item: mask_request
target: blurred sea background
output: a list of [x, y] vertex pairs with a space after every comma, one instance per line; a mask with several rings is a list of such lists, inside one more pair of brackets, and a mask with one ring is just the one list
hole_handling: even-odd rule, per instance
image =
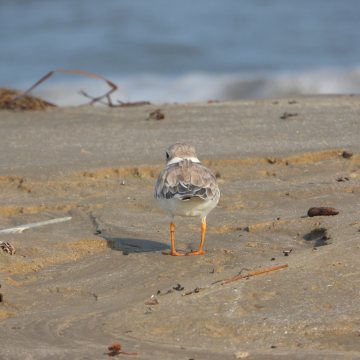
[[[103, 76], [116, 83], [120, 87], [113, 100], [130, 101], [148, 100], [155, 103], [170, 102], [188, 102], [288, 96], [301, 94], [360, 93], [360, 1], [356, 0], [221, 0], [107, 0], [102, 2], [97, 0], [0, 0], [0, 87], [8, 87], [25, 90], [49, 71], [60, 68], [86, 70]], [[74, 75], [57, 74], [37, 89], [35, 93], [60, 105], [73, 105], [88, 102], [78, 91], [82, 89], [93, 95], [99, 95], [108, 88], [101, 82]]]

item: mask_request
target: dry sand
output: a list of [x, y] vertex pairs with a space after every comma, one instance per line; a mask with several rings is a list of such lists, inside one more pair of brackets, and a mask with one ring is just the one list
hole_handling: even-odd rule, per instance
[[[106, 359], [107, 347], [116, 341], [122, 344], [124, 351], [137, 352], [139, 359], [350, 359], [360, 358], [360, 103], [360, 96], [324, 96], [205, 104], [184, 104], [111, 109], [98, 107], [63, 108], [40, 112], [0, 112], [1, 141], [0, 146], [0, 227], [7, 227], [71, 215], [71, 221], [28, 230], [20, 234], [0, 235], [0, 241], [8, 241], [18, 250], [14, 256], [0, 251], [1, 289], [3, 301], [0, 305], [0, 359]], [[165, 147], [177, 141], [186, 141], [195, 145], [201, 160], [217, 174], [222, 195], [219, 205], [209, 216], [205, 256], [176, 258], [162, 255], [161, 250], [169, 248], [168, 218], [155, 206], [152, 196], [155, 179], [162, 166]], [[179, 249], [197, 248], [201, 226], [197, 219], [180, 219], [177, 224], [176, 243]], [[245, 271], [251, 271], [288, 263], [286, 269], [222, 285], [220, 281]], [[307, 210], [313, 206], [331, 206], [340, 210], [337, 216], [307, 218]], [[165, 120], [148, 120], [148, 114], [159, 106], [165, 114]], [[349, 159], [342, 156], [344, 149], [354, 154]], [[283, 250], [291, 250], [290, 256], [284, 256]], [[120, 354], [118, 358], [134, 358]]]

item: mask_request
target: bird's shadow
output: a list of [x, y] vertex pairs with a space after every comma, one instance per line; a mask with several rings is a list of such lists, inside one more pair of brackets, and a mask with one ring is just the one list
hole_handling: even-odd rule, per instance
[[107, 242], [107, 246], [114, 250], [122, 251], [125, 256], [131, 253], [158, 252], [157, 251], [167, 250], [171, 247], [163, 243], [151, 240], [135, 238], [125, 237], [115, 237], [104, 235], [99, 235], [104, 238]]
[[331, 242], [328, 241], [331, 240], [330, 236], [328, 235], [327, 230], [326, 228], [321, 227], [319, 228], [313, 229], [313, 230], [303, 236], [303, 239], [309, 242], [312, 242], [314, 247], [318, 247], [327, 245]]

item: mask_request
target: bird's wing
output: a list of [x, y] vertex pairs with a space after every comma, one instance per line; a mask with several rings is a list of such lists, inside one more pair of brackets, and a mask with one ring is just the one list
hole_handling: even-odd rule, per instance
[[219, 189], [215, 177], [210, 170], [201, 164], [186, 160], [180, 162], [169, 166], [161, 172], [157, 181], [156, 186], [155, 197], [160, 198], [186, 200], [196, 197], [206, 200], [211, 200], [219, 195]]

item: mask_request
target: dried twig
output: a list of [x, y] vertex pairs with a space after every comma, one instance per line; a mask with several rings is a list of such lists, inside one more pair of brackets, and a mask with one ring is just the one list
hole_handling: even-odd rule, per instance
[[125, 107], [147, 105], [151, 103], [147, 101], [125, 102], [117, 101], [117, 105], [112, 102], [111, 96], [119, 87], [113, 82], [99, 75], [86, 71], [78, 69], [57, 69], [49, 72], [32, 85], [31, 87], [24, 92], [21, 92], [8, 89], [0, 89], [0, 108], [5, 109], [16, 110], [20, 109], [25, 110], [43, 110], [49, 107], [53, 107], [57, 106], [41, 99], [30, 96], [29, 93], [56, 73], [73, 74], [92, 78], [104, 81], [111, 89], [101, 96], [94, 97], [88, 94], [84, 90], [80, 90], [80, 94], [90, 99], [90, 105], [91, 105], [97, 102], [101, 103], [110, 107]]
[[110, 95], [118, 89], [117, 85], [111, 81], [99, 75], [89, 72], [83, 70], [75, 69], [57, 69], [51, 71], [45, 75], [34, 84], [20, 96], [26, 96], [35, 88], [52, 76], [56, 73], [73, 74], [79, 75], [96, 79], [105, 81], [110, 88], [110, 90], [103, 95], [96, 97], [92, 97], [88, 95], [83, 91], [80, 92], [85, 96], [91, 98], [90, 105], [100, 101], [105, 98], [107, 99], [108, 103], [107, 103], [110, 107], [114, 106], [111, 100]]
[[132, 107], [148, 105], [152, 104], [148, 101], [143, 101], [127, 102], [123, 102], [119, 100], [117, 100], [117, 104], [114, 104], [111, 99], [109, 95], [106, 95], [107, 102], [105, 102], [98, 98], [95, 98], [86, 93], [86, 92], [82, 90], [81, 89], [80, 94], [92, 100], [93, 101], [97, 101], [102, 104], [115, 108], [120, 107]]
[[116, 105], [112, 105], [115, 107], [131, 107], [140, 106], [149, 105], [152, 103], [148, 101], [143, 101], [127, 102], [123, 102], [118, 100], [118, 104]]
[[250, 272], [249, 273], [245, 275], [241, 275], [241, 273], [231, 278], [227, 279], [226, 279], [222, 282], [222, 286], [223, 285], [236, 281], [243, 279], [246, 279], [250, 277], [260, 275], [271, 272], [287, 268], [288, 266], [288, 264], [284, 264], [282, 265], [274, 266], [269, 268], [263, 269], [258, 270]]

